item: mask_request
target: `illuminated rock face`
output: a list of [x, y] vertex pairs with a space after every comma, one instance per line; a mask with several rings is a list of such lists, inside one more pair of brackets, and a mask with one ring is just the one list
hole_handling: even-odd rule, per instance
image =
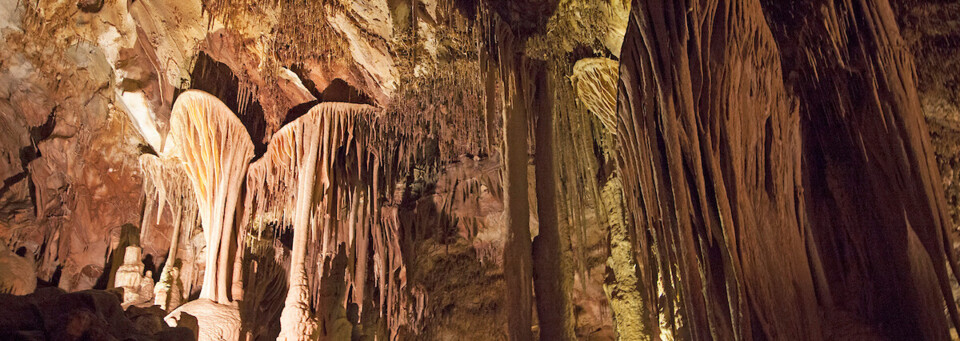
[[236, 303], [220, 304], [208, 299], [200, 298], [180, 306], [165, 317], [164, 321], [171, 327], [183, 327], [193, 330], [197, 336], [197, 341], [216, 341], [239, 340], [241, 333], [241, 322], [238, 308]]
[[206, 267], [200, 296], [224, 304], [230, 301], [229, 289], [232, 284], [233, 253], [236, 246], [236, 237], [233, 223], [241, 185], [249, 162], [253, 155], [253, 147], [248, 134], [236, 115], [214, 96], [198, 91], [186, 91], [177, 100], [172, 110], [170, 138], [176, 146], [175, 155], [181, 160], [185, 171], [193, 186], [207, 244], [206, 255]]
[[[181, 259], [181, 240], [185, 239], [189, 241], [195, 230], [197, 211], [196, 199], [190, 182], [177, 158], [166, 155], [160, 157], [150, 154], [143, 154], [139, 159], [141, 170], [144, 174], [144, 190], [147, 202], [142, 227], [143, 234], [156, 233], [160, 231], [152, 231], [152, 219], [159, 221], [168, 207], [173, 219], [173, 227], [170, 238], [170, 244], [159, 282], [156, 285], [155, 303], [167, 311], [177, 307], [183, 300], [184, 289], [180, 271], [185, 263], [192, 264], [194, 259]], [[149, 213], [156, 210], [156, 217]], [[186, 281], [193, 281], [190, 276]]]
[[37, 283], [35, 266], [33, 261], [24, 257], [19, 256], [14, 252], [4, 249], [0, 249], [0, 292], [16, 295], [26, 295], [34, 292]]
[[[288, 222], [294, 231], [288, 291], [280, 319], [281, 327], [280, 340], [304, 340], [317, 333], [328, 336], [335, 331], [329, 328], [319, 331], [313, 313], [309, 274], [315, 271], [309, 269], [305, 260], [311, 247], [322, 256], [334, 252], [341, 243], [356, 244], [355, 237], [366, 239], [366, 221], [357, 221], [357, 207], [351, 207], [348, 217], [339, 216], [343, 197], [351, 197], [354, 203], [364, 200], [369, 202], [370, 198], [362, 196], [369, 185], [375, 163], [369, 164], [371, 160], [364, 131], [368, 122], [374, 118], [377, 110], [370, 106], [344, 103], [323, 103], [314, 107], [305, 115], [288, 124], [274, 135], [263, 158], [252, 165], [248, 181], [249, 195], [257, 197], [257, 202], [248, 204], [263, 210], [276, 210], [285, 226]], [[360, 245], [361, 251], [359, 262], [361, 273], [365, 273], [367, 262], [366, 245]], [[328, 324], [338, 320], [338, 316], [326, 316], [335, 309], [331, 306], [318, 318]], [[255, 216], [262, 217], [267, 211], [260, 211]], [[271, 198], [280, 201], [271, 203], [264, 201]], [[343, 151], [345, 158], [337, 155]]]

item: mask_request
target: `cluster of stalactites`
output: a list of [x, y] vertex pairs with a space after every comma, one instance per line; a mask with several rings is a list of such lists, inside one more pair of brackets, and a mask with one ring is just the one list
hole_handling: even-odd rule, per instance
[[578, 61], [574, 66], [571, 80], [574, 86], [578, 100], [583, 107], [598, 118], [607, 132], [616, 133], [617, 128], [616, 97], [616, 84], [619, 78], [618, 72], [619, 68], [619, 62], [606, 58], [586, 58]]
[[[395, 212], [381, 212], [380, 198], [391, 194], [393, 189], [392, 154], [375, 147], [384, 143], [376, 128], [380, 117], [380, 110], [368, 105], [341, 103], [321, 103], [299, 118], [281, 128], [272, 138], [263, 157], [250, 165], [247, 177], [246, 213], [242, 225], [245, 238], [261, 234], [266, 223], [275, 223], [283, 228], [293, 228], [298, 188], [306, 169], [315, 169], [310, 209], [309, 227], [311, 236], [306, 257], [317, 261], [309, 262], [310, 286], [313, 307], [320, 305], [320, 280], [324, 275], [322, 265], [335, 256], [341, 244], [345, 245], [348, 264], [344, 278], [352, 293], [351, 301], [363, 308], [368, 273], [372, 273], [380, 295], [379, 307], [389, 307], [388, 316], [400, 316], [398, 304], [386, 304], [399, 302], [404, 275], [400, 255], [399, 226]], [[311, 148], [315, 148], [315, 165], [306, 164]], [[369, 264], [371, 253], [373, 262]]]
[[[155, 210], [156, 217], [151, 216], [147, 218], [154, 219], [158, 223], [160, 222], [164, 209], [168, 207], [175, 218], [179, 217], [188, 221], [195, 220], [197, 212], [196, 202], [189, 182], [177, 159], [171, 157], [148, 154], [144, 154], [139, 157], [139, 166], [144, 177], [143, 185], [147, 203]], [[191, 235], [193, 226], [188, 226], [184, 233]], [[142, 228], [146, 231], [151, 224], [146, 224]], [[144, 230], [144, 234], [149, 233]]]
[[230, 301], [228, 285], [232, 281], [230, 274], [232, 268], [229, 243], [233, 232], [234, 211], [238, 201], [242, 182], [248, 165], [253, 156], [253, 145], [246, 129], [234, 113], [216, 97], [200, 91], [190, 90], [181, 94], [174, 105], [171, 114], [169, 138], [175, 147], [171, 153], [182, 161], [182, 167], [193, 187], [207, 245], [207, 260], [201, 297], [224, 303]]
[[249, 135], [235, 114], [214, 96], [198, 91], [191, 90], [180, 95], [171, 115], [171, 138], [177, 142], [177, 156], [181, 159], [184, 170], [193, 184], [201, 213], [210, 210], [210, 204], [214, 202], [217, 191], [215, 187], [220, 181], [236, 172], [234, 168], [244, 168], [253, 155], [253, 147]]

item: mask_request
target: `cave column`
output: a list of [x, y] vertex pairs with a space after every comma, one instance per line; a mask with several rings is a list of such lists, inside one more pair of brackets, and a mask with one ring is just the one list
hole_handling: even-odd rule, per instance
[[528, 123], [520, 86], [517, 58], [513, 44], [513, 35], [506, 25], [498, 25], [500, 72], [503, 84], [503, 145], [502, 152], [505, 168], [503, 176], [506, 223], [506, 235], [504, 245], [504, 276], [506, 283], [508, 310], [508, 333], [510, 340], [531, 340], [532, 310], [532, 274], [531, 241], [529, 226], [528, 177], [528, 146], [527, 141]]
[[315, 327], [310, 311], [310, 298], [307, 266], [305, 261], [310, 238], [312, 207], [313, 201], [308, 199], [314, 196], [317, 162], [320, 137], [316, 136], [319, 130], [312, 127], [305, 127], [303, 139], [310, 144], [305, 150], [305, 159], [298, 169], [297, 196], [293, 222], [294, 236], [290, 272], [288, 292], [281, 315], [281, 332], [278, 340], [306, 340], [313, 334]]
[[528, 61], [526, 69], [531, 71], [533, 86], [533, 113], [536, 117], [535, 124], [535, 179], [539, 233], [533, 244], [533, 277], [540, 330], [540, 339], [545, 340], [576, 340], [569, 297], [565, 294], [566, 275], [563, 271], [558, 213], [556, 201], [557, 196], [553, 139], [554, 137], [553, 78], [547, 71], [543, 62]]

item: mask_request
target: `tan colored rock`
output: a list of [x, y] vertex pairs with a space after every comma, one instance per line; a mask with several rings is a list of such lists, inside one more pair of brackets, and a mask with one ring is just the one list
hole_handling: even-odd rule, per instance
[[26, 295], [32, 293], [36, 288], [37, 280], [35, 266], [33, 260], [28, 258], [19, 256], [5, 247], [0, 250], [0, 292], [16, 295]]
[[164, 321], [171, 327], [185, 327], [196, 331], [197, 341], [217, 341], [240, 340], [241, 322], [237, 303], [220, 304], [208, 299], [201, 298], [185, 304], [179, 307], [165, 317]]
[[603, 125], [606, 133], [616, 134], [617, 128], [616, 103], [616, 83], [619, 77], [619, 62], [606, 58], [586, 58], [576, 62], [571, 79], [579, 102], [589, 112], [597, 117]]
[[182, 281], [180, 277], [180, 270], [179, 266], [167, 265], [161, 275], [160, 279], [157, 283], [154, 290], [154, 303], [163, 309], [168, 311], [180, 306], [184, 298], [184, 290]]
[[200, 91], [189, 91], [180, 95], [173, 108], [171, 120], [171, 137], [178, 147], [174, 155], [180, 158], [195, 192], [207, 246], [207, 258], [201, 297], [215, 300], [223, 305], [231, 300], [229, 287], [232, 283], [232, 250], [236, 244], [234, 221], [234, 214], [239, 198], [241, 184], [246, 173], [248, 164], [253, 155], [253, 147], [248, 134], [236, 115], [220, 101], [211, 95]]
[[[123, 288], [123, 299], [121, 303], [123, 306], [127, 306], [147, 301], [141, 297], [141, 285], [142, 287], [144, 265], [141, 261], [141, 248], [136, 246], [128, 246], [125, 250], [124, 259], [124, 263], [118, 268], [115, 279], [115, 288]], [[150, 295], [152, 299], [152, 291]]]

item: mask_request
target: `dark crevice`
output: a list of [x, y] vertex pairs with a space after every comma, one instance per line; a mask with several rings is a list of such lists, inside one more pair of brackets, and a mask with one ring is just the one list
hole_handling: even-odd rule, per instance
[[288, 112], [283, 121], [281, 126], [284, 126], [309, 112], [310, 109], [317, 105], [320, 102], [315, 100], [314, 101], [306, 102], [293, 107]]
[[371, 98], [340, 78], [333, 80], [323, 91], [317, 98], [322, 102], [339, 102], [365, 104], [373, 105]]
[[264, 110], [255, 95], [248, 95], [242, 104], [239, 97], [241, 86], [240, 80], [226, 64], [216, 61], [205, 53], [200, 52], [191, 75], [192, 82], [189, 89], [202, 90], [218, 98], [232, 111], [237, 114], [250, 136], [254, 147], [255, 158], [259, 158], [266, 150], [266, 143], [264, 139], [267, 127]]
[[312, 95], [319, 100], [322, 96], [316, 85], [307, 75], [307, 70], [302, 66], [304, 65], [296, 64], [288, 68], [299, 78], [301, 82], [311, 95]]

